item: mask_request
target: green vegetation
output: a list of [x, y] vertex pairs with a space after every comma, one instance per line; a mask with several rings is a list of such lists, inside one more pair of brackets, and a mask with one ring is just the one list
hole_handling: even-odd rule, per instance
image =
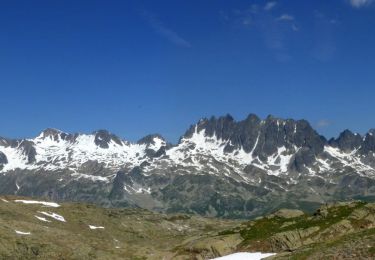
[[[312, 216], [306, 215], [294, 218], [285, 218], [279, 217], [267, 218], [263, 218], [254, 222], [249, 222], [246, 228], [245, 228], [240, 231], [241, 236], [244, 238], [245, 242], [253, 240], [257, 240], [266, 238], [271, 236], [277, 233], [289, 231], [294, 230], [306, 229], [310, 227], [319, 227], [320, 230], [325, 229], [338, 222], [345, 219], [355, 210], [362, 207], [367, 204], [364, 202], [356, 202], [356, 204], [350, 207], [346, 206], [347, 205], [333, 207], [324, 209], [324, 207], [320, 209]], [[236, 233], [232, 231], [223, 231], [222, 234], [233, 232], [231, 233]], [[284, 225], [287, 223], [292, 223], [289, 225]], [[325, 216], [319, 214], [326, 214], [326, 218]], [[327, 212], [322, 213], [325, 209], [326, 211]]]
[[257, 221], [248, 227], [240, 231], [241, 236], [244, 238], [245, 242], [252, 240], [264, 239], [276, 233], [281, 232], [283, 224], [290, 220], [277, 217], [275, 217], [270, 219], [264, 218], [263, 218]]

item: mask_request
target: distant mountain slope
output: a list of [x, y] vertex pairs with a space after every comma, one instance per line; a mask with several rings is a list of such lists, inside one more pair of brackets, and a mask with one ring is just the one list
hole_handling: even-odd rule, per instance
[[101, 130], [88, 134], [70, 134], [54, 129], [47, 129], [34, 139], [14, 140], [0, 137], [0, 194], [9, 194], [42, 196], [57, 200], [87, 201], [106, 206], [127, 206], [140, 207], [165, 212], [186, 212], [210, 216], [233, 217], [247, 217], [261, 215], [284, 206], [309, 209], [328, 201], [342, 200], [356, 198], [375, 200], [375, 137], [373, 129], [363, 136], [345, 130], [338, 138], [329, 140], [319, 135], [306, 120], [281, 119], [270, 116], [263, 120], [251, 113], [244, 121], [236, 121], [229, 115], [217, 118], [203, 119], [190, 127], [175, 146], [170, 144], [158, 134], [146, 136], [136, 143], [128, 142], [105, 130]]

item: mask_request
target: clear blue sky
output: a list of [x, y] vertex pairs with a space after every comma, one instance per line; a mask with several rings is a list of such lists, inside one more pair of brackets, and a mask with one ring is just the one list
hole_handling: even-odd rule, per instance
[[203, 117], [229, 113], [239, 120], [252, 112], [264, 117], [270, 114], [284, 118], [307, 119], [321, 133], [328, 137], [335, 136], [346, 128], [363, 133], [375, 126], [375, 1], [363, 0], [321, 0], [289, 1], [241, 0], [131, 1], [87, 1], [16, 0], [0, 2], [0, 104], [1, 118], [0, 135], [10, 137], [29, 137], [48, 127], [58, 128], [68, 132], [89, 132], [104, 128], [126, 139], [135, 140], [149, 133], [159, 132], [174, 143], [192, 123]]

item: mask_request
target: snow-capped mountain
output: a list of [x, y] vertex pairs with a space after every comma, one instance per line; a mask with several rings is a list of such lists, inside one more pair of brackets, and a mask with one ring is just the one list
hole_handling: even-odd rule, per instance
[[0, 154], [3, 166], [1, 172], [7, 172], [19, 169], [26, 170], [43, 170], [50, 171], [66, 169], [76, 172], [83, 166], [88, 163], [94, 161], [98, 163], [103, 164], [105, 168], [116, 170], [126, 167], [133, 167], [153, 157], [161, 148], [166, 146], [165, 140], [161, 137], [156, 135], [143, 140], [137, 143], [131, 143], [123, 140], [105, 130], [100, 130], [90, 134], [68, 134], [56, 129], [46, 129], [39, 134], [36, 138], [24, 140], [10, 140], [3, 138], [0, 139]]
[[15, 193], [22, 195], [52, 196], [56, 199], [85, 200], [107, 205], [134, 205], [164, 211], [182, 211], [209, 215], [232, 216], [245, 216], [261, 214], [284, 203], [311, 205], [329, 200], [358, 197], [375, 198], [375, 130], [371, 130], [364, 136], [345, 130], [338, 138], [329, 140], [319, 135], [306, 120], [284, 120], [270, 116], [263, 120], [252, 114], [244, 120], [237, 122], [229, 115], [217, 118], [202, 119], [185, 133], [176, 145], [172, 145], [159, 135], [146, 136], [136, 143], [128, 142], [104, 130], [97, 131], [91, 134], [70, 134], [54, 129], [46, 129], [33, 139], [15, 140], [0, 138], [0, 180], [4, 185], [0, 189], [0, 193]]

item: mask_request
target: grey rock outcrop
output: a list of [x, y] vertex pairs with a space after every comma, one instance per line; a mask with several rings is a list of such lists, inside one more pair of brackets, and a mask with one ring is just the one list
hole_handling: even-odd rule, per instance
[[7, 164], [8, 162], [6, 155], [4, 153], [0, 152], [0, 165], [3, 164]]

